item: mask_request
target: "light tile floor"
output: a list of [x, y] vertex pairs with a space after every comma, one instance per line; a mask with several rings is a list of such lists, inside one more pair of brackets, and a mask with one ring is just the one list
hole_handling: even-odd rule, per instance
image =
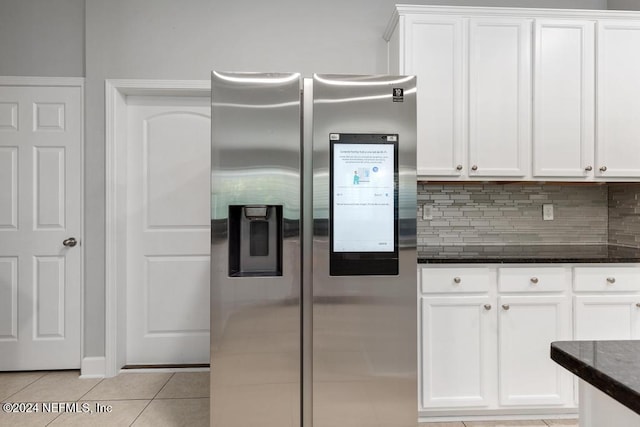
[[[103, 379], [80, 379], [77, 371], [58, 371], [56, 372], [34, 372], [0, 373], [0, 402], [62, 402], [67, 403], [78, 402], [80, 413], [66, 412], [60, 409], [56, 412], [43, 412], [41, 407], [39, 413], [12, 413], [0, 412], [0, 426], [83, 426], [132, 426], [137, 427], [154, 426], [182, 426], [205, 427], [209, 425], [209, 372], [149, 373], [125, 373], [113, 378]], [[112, 410], [100, 412], [97, 409], [110, 407]], [[81, 411], [86, 408], [91, 412], [85, 413]]]
[[[51, 372], [30, 372], [0, 373], [0, 402], [48, 402], [53, 410], [53, 403], [78, 403], [79, 412], [65, 412], [60, 404], [57, 411], [42, 412], [42, 406], [38, 413], [7, 413], [0, 410], [0, 427], [43, 426], [97, 426], [170, 427], [174, 426], [205, 427], [209, 425], [209, 372], [145, 373], [125, 373], [109, 379], [80, 379], [77, 371], [55, 371]], [[430, 423], [421, 423], [419, 427], [532, 427], [537, 426], [578, 427], [577, 420], [533, 420], [525, 421]], [[90, 412], [83, 413], [84, 408]], [[103, 410], [110, 407], [110, 411]]]

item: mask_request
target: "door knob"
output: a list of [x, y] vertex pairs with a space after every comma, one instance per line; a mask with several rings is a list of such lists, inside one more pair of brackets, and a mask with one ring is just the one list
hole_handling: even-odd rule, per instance
[[506, 304], [503, 304], [502, 307], [504, 310], [508, 310], [510, 309], [510, 305]]
[[77, 240], [73, 237], [69, 238], [68, 238], [63, 241], [63, 245], [66, 247], [73, 247], [77, 245]]

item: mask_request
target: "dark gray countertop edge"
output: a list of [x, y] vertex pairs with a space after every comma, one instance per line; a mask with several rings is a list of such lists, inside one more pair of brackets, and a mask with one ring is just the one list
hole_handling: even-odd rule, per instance
[[419, 264], [479, 263], [489, 264], [532, 263], [640, 263], [640, 247], [631, 247], [612, 244], [591, 244], [587, 245], [483, 245], [441, 246], [417, 246], [417, 256]]
[[[591, 365], [575, 357], [557, 346], [555, 342], [551, 344], [550, 354], [552, 359], [561, 366], [628, 408], [640, 415], [640, 392], [631, 388]], [[562, 345], [562, 342], [557, 343]]]
[[416, 260], [418, 264], [498, 264], [537, 263], [640, 263], [640, 258], [525, 258], [500, 258], [486, 257], [468, 258], [451, 256], [447, 258], [440, 258], [420, 257]]

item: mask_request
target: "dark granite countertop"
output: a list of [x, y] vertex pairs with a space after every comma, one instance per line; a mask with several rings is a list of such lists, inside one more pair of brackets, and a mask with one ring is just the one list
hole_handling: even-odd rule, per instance
[[563, 341], [551, 343], [551, 358], [565, 368], [585, 381], [640, 415], [640, 340], [629, 340], [625, 341]]
[[474, 263], [610, 263], [631, 263], [640, 262], [640, 248], [635, 248], [607, 244], [602, 245], [489, 245], [485, 246], [477, 245], [455, 246], [418, 246], [418, 264]]

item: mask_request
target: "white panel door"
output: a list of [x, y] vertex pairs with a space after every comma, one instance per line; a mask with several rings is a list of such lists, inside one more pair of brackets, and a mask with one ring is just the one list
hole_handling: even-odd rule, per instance
[[640, 119], [640, 86], [637, 81], [640, 74], [640, 55], [634, 54], [640, 51], [640, 22], [603, 21], [598, 23], [597, 32], [598, 36], [597, 55], [597, 106], [596, 175], [603, 177], [640, 177]]
[[[82, 146], [82, 87], [0, 86], [0, 370], [30, 370], [79, 368], [81, 353], [81, 294], [82, 254], [79, 246], [81, 242]], [[74, 237], [78, 243], [75, 247], [65, 246], [62, 241]]]
[[519, 19], [481, 18], [470, 19], [469, 52], [469, 150], [470, 176], [523, 177], [529, 173], [529, 152], [531, 133], [531, 20]]
[[593, 177], [594, 143], [594, 94], [595, 90], [594, 35], [594, 23], [589, 21], [553, 20], [536, 20], [535, 28], [534, 93], [534, 130], [533, 153], [534, 177], [569, 177], [582, 178]]
[[499, 386], [500, 404], [505, 406], [542, 405], [564, 405], [571, 403], [573, 393], [571, 375], [563, 368], [554, 362], [549, 356], [551, 342], [571, 339], [570, 299], [566, 296], [539, 296], [507, 296], [499, 298], [498, 337], [500, 366]]
[[156, 97], [128, 97], [127, 238], [127, 340], [126, 363], [130, 365], [186, 364], [209, 363], [210, 160], [210, 107], [208, 98]]
[[491, 380], [496, 376], [495, 353], [495, 315], [488, 296], [449, 296], [445, 297], [425, 297], [421, 298], [420, 326], [422, 339], [419, 359], [421, 378], [419, 393], [422, 408], [462, 407], [485, 407], [491, 404], [489, 396]]
[[406, 17], [406, 64], [403, 73], [416, 75], [419, 81], [420, 89], [417, 94], [417, 107], [419, 112], [417, 132], [417, 175], [457, 177], [464, 173], [463, 148], [466, 115], [464, 90], [465, 92], [466, 19], [455, 17], [431, 16], [418, 15]]

